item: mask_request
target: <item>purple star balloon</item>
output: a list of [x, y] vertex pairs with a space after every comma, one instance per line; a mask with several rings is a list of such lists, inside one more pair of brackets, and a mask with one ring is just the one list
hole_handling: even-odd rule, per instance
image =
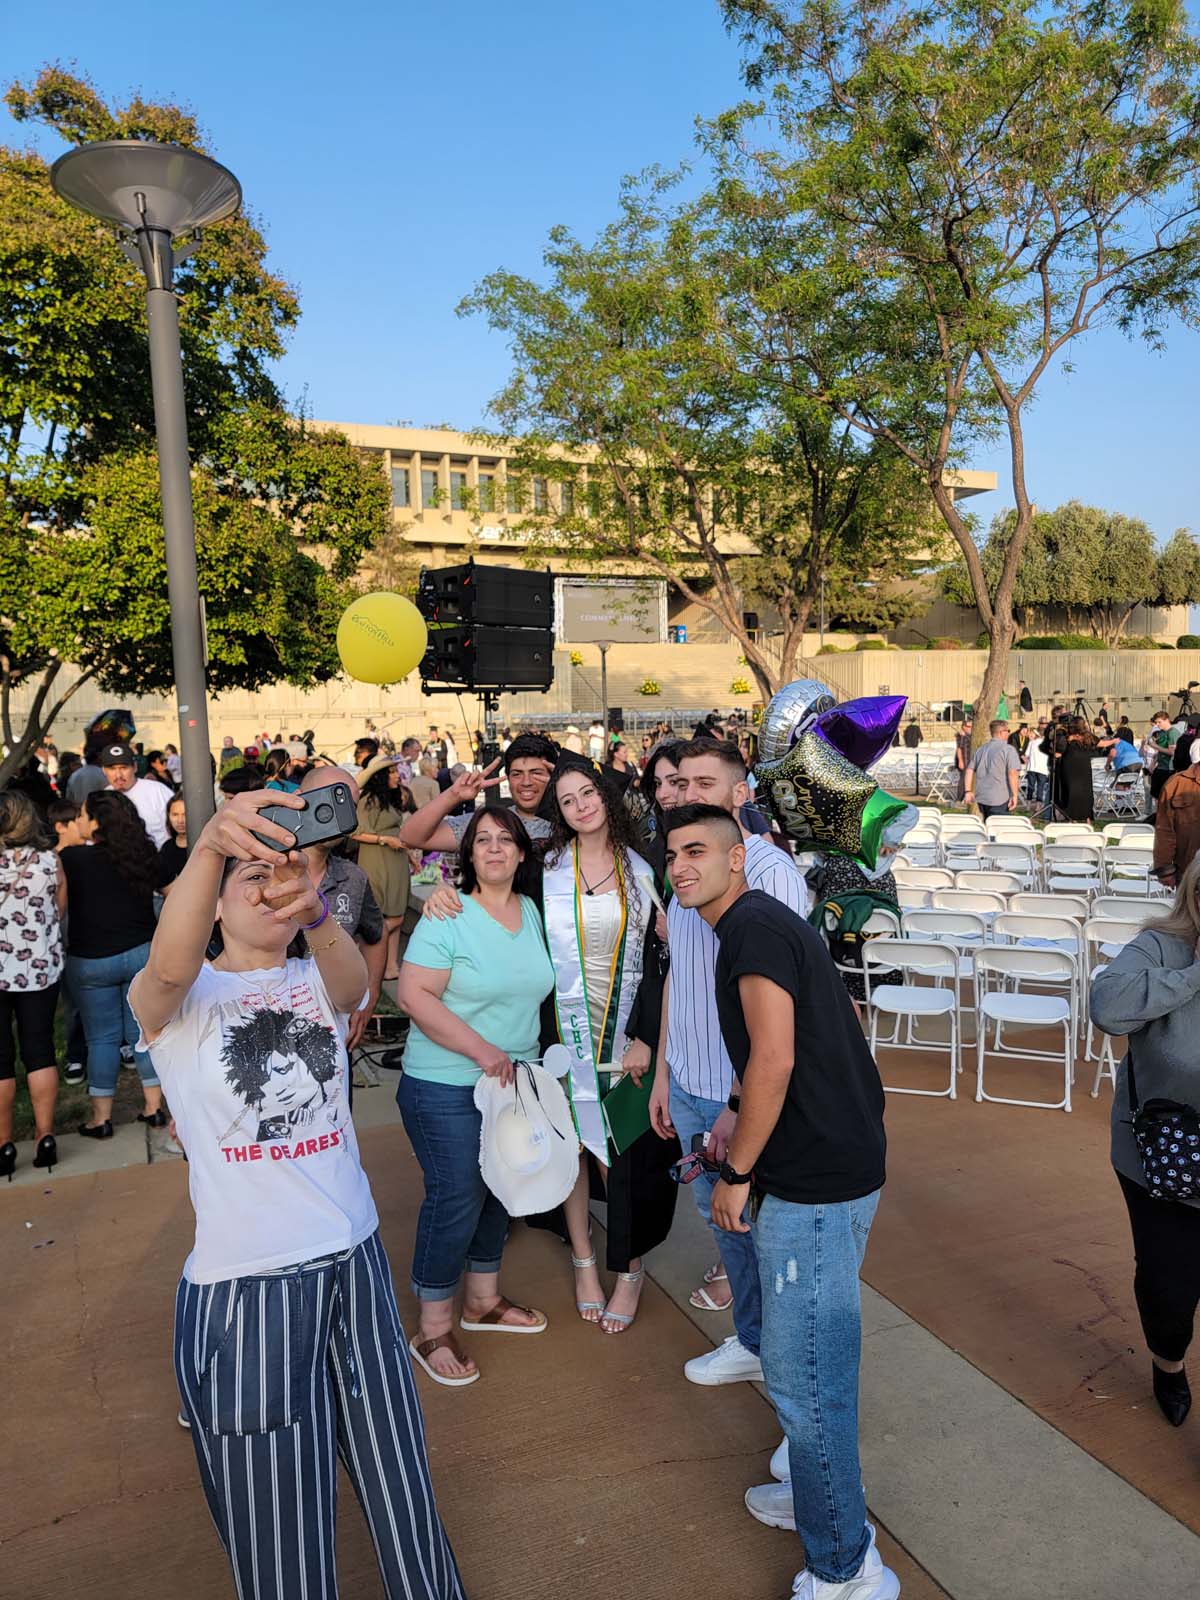
[[856, 766], [868, 770], [889, 749], [900, 724], [908, 697], [901, 695], [884, 695], [855, 699], [820, 713], [813, 725], [818, 734]]

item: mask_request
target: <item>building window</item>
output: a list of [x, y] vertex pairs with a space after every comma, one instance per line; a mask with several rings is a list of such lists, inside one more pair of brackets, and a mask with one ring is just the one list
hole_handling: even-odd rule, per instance
[[495, 508], [495, 475], [490, 472], [479, 472], [478, 477], [478, 509], [482, 512], [492, 512]]
[[409, 484], [409, 473], [406, 467], [393, 466], [391, 470], [391, 503], [393, 508], [406, 508], [410, 505]]
[[439, 491], [438, 470], [434, 468], [421, 468], [421, 484], [422, 504], [426, 507], [435, 507], [438, 502]]
[[450, 471], [450, 493], [452, 509], [460, 511], [464, 509], [468, 478], [467, 472], [462, 471]]
[[533, 509], [535, 514], [544, 514], [548, 509], [548, 487], [546, 478], [535, 476], [532, 481], [533, 499]]
[[506, 507], [508, 512], [514, 514], [523, 511], [523, 500], [522, 487], [519, 479], [509, 475], [506, 480]]
[[560, 484], [561, 508], [561, 513], [565, 516], [573, 515], [575, 508], [575, 487], [573, 482], [565, 481]]

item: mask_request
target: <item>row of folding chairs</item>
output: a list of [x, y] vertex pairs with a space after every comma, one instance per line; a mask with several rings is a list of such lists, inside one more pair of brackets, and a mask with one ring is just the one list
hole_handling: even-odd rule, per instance
[[1153, 842], [1135, 839], [1110, 842], [1077, 839], [1043, 844], [1015, 837], [993, 840], [972, 837], [959, 839], [949, 846], [905, 847], [897, 856], [893, 869], [897, 882], [915, 886], [921, 881], [912, 874], [937, 870], [952, 874], [964, 872], [996, 872], [1019, 878], [1021, 887], [1093, 894], [1118, 893], [1166, 896], [1154, 872]]
[[[885, 1083], [889, 1092], [954, 1097], [968, 1046], [963, 1021], [973, 1009], [975, 1022], [976, 1100], [1069, 1110], [1077, 1041], [1085, 1012], [1090, 978], [1137, 933], [1142, 923], [1115, 915], [1077, 919], [1016, 912], [999, 912], [989, 924], [969, 913], [930, 910], [904, 913], [877, 912], [868, 923], [862, 955], [871, 1047], [947, 1053], [950, 1077], [946, 1089], [921, 1090]], [[1063, 1063], [1063, 1098], [1054, 1101], [1026, 1100], [988, 1093], [984, 1080], [987, 1056]], [[1012, 1043], [1008, 1029], [1019, 1026], [1063, 1029], [1062, 1051]], [[1115, 1060], [1106, 1036], [1090, 1093], [1096, 1098], [1102, 1080], [1115, 1081]], [[947, 1018], [948, 1040], [932, 1040], [920, 1027], [921, 1019]], [[899, 972], [901, 984], [872, 982], [872, 973]], [[974, 987], [974, 1007], [964, 1004], [965, 985]], [[884, 1018], [891, 1018], [891, 1032], [880, 1037]], [[1091, 1059], [1092, 1030], [1089, 1020], [1087, 1060]], [[1121, 900], [1113, 910], [1123, 913], [1128, 903]]]

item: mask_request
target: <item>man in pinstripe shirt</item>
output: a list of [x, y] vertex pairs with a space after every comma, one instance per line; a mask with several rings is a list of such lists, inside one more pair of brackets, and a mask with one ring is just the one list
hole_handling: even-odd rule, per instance
[[[652, 1127], [664, 1138], [676, 1131], [686, 1152], [695, 1134], [711, 1133], [707, 1153], [721, 1160], [736, 1119], [734, 1071], [722, 1040], [715, 1002], [716, 934], [695, 911], [672, 900], [668, 907], [669, 974], [664, 993], [664, 1052], [660, 1053], [651, 1106]], [[703, 1175], [691, 1186], [700, 1213], [712, 1230], [730, 1286], [735, 1333], [710, 1353], [685, 1363], [685, 1375], [692, 1381], [707, 1386], [763, 1378], [759, 1352], [761, 1298], [752, 1235], [727, 1232], [713, 1225], [709, 1207], [716, 1176]], [[746, 767], [735, 743], [700, 737], [682, 748], [674, 804], [706, 803], [720, 807], [735, 816], [749, 798]], [[739, 821], [746, 844], [745, 876], [749, 887], [769, 894], [803, 917], [810, 906], [807, 885], [788, 848], [777, 845], [770, 835], [751, 835]]]

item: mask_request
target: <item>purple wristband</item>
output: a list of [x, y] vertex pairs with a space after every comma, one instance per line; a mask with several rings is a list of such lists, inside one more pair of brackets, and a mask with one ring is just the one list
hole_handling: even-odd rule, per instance
[[321, 915], [314, 921], [306, 925], [301, 925], [302, 931], [308, 932], [319, 928], [329, 915], [329, 906], [327, 898], [323, 891], [317, 890], [318, 895], [322, 908]]

